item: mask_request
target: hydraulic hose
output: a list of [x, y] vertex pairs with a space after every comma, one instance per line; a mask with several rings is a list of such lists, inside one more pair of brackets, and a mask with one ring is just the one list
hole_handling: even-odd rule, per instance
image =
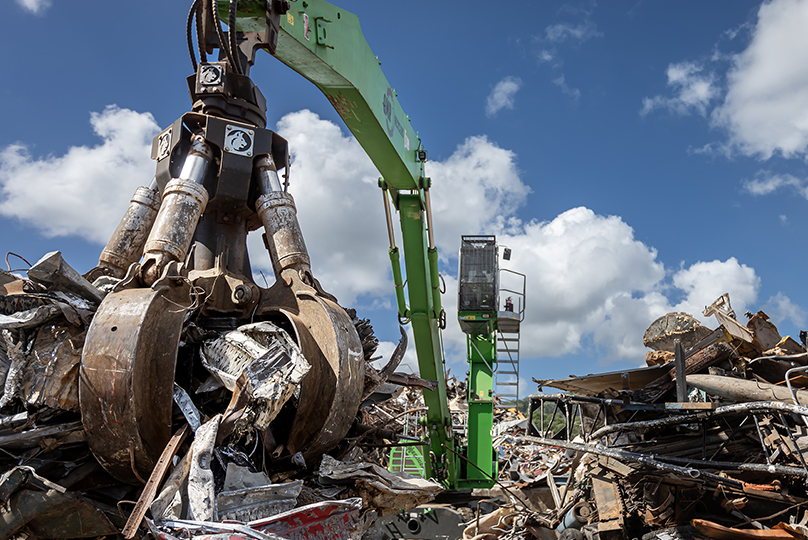
[[[238, 51], [236, 25], [236, 17], [238, 4], [238, 0], [230, 0], [229, 4], [228, 23], [228, 27], [229, 49], [234, 59], [238, 59]], [[236, 73], [243, 74], [240, 63], [237, 62], [235, 66]]]
[[198, 67], [195, 53], [193, 45], [192, 30], [194, 17], [197, 11], [200, 0], [194, 0], [187, 16], [186, 25], [186, 36], [189, 53], [194, 72], [196, 72]]

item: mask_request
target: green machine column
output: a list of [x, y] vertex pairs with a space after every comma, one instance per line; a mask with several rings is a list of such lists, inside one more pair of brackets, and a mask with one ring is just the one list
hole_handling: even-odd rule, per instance
[[467, 457], [475, 466], [468, 464], [465, 477], [461, 482], [461, 487], [474, 488], [487, 488], [493, 485], [492, 478], [496, 477], [496, 462], [492, 453], [493, 443], [491, 432], [493, 427], [493, 362], [495, 361], [496, 339], [493, 334], [487, 335], [467, 335], [468, 359], [470, 366], [468, 384], [468, 438]]
[[498, 306], [498, 260], [496, 238], [492, 236], [462, 236], [458, 272], [458, 317], [461, 329], [467, 336], [467, 358], [469, 363], [468, 386], [468, 436], [465, 451], [468, 462], [459, 484], [463, 488], [488, 488], [494, 485], [497, 474], [497, 464], [492, 434], [493, 422], [493, 372], [496, 360], [496, 334]]

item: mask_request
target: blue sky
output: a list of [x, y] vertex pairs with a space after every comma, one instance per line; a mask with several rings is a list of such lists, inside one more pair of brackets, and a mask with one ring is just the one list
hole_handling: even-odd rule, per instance
[[[460, 234], [494, 234], [515, 253], [509, 267], [528, 275], [528, 311], [522, 337], [522, 378], [549, 378], [633, 367], [644, 362], [642, 333], [655, 318], [675, 309], [696, 315], [723, 292], [729, 292], [736, 312], [766, 310], [785, 336], [805, 328], [808, 295], [801, 283], [807, 260], [802, 244], [806, 223], [808, 128], [808, 0], [712, 1], [513, 2], [499, 7], [488, 2], [418, 3], [345, 0], [335, 3], [359, 16], [365, 35], [430, 154], [436, 234], [448, 287], [446, 306], [454, 306], [456, 258]], [[7, 54], [0, 66], [0, 227], [3, 252], [14, 251], [31, 261], [56, 248], [81, 272], [91, 268], [136, 186], [150, 181], [154, 165], [148, 158], [151, 137], [190, 108], [184, 78], [191, 73], [183, 35], [188, 2], [126, 2], [6, 0], [0, 4], [5, 27], [0, 39]], [[288, 138], [294, 155], [292, 190], [317, 277], [345, 303], [371, 319], [381, 339], [394, 340], [397, 334], [377, 174], [325, 98], [313, 86], [268, 55], [262, 55], [251, 73], [269, 102], [268, 125]], [[450, 312], [450, 328], [444, 336], [452, 373], [462, 373], [463, 339]], [[268, 260], [252, 237], [253, 266], [267, 273]]]

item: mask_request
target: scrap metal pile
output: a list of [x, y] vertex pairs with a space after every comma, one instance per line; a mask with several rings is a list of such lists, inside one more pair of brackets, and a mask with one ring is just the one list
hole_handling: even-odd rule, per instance
[[[359, 419], [372, 419], [379, 402], [393, 397], [380, 390], [389, 381], [434, 387], [434, 382], [394, 372], [407, 347], [405, 335], [385, 368], [378, 372], [370, 363], [378, 343], [367, 321], [349, 311], [361, 341], [366, 362], [363, 402], [358, 418], [339, 445], [314, 461], [306, 448], [292, 452], [286, 444], [295, 425], [307, 425], [306, 418], [297, 420], [301, 386], [311, 366], [287, 331], [267, 321], [231, 327], [220, 320], [216, 329], [191, 308], [176, 306], [184, 315], [173, 394], [172, 433], [168, 443], [157, 450], [159, 458], [145, 475], [134, 456], [136, 443], [130, 444], [130, 452], [110, 461], [105, 445], [114, 430], [86, 414], [82, 401], [95, 390], [86, 384], [82, 354], [87, 333], [102, 298], [119, 280], [103, 277], [91, 284], [53, 252], [31, 267], [25, 277], [0, 271], [0, 445], [0, 538], [84, 538], [121, 534], [130, 539], [150, 533], [158, 538], [191, 537], [300, 538], [361, 536], [377, 516], [401, 511], [430, 500], [443, 489], [438, 483], [404, 474], [393, 474], [364, 456], [382, 444], [397, 440], [388, 414], [365, 426]], [[120, 403], [109, 402], [109, 419]], [[138, 420], [125, 415], [115, 416], [125, 422]], [[309, 424], [316, 427], [322, 419], [312, 418]], [[173, 373], [162, 373], [163, 378], [174, 379]], [[145, 437], [139, 444], [154, 443]]]
[[[554, 528], [563, 539], [656, 538], [805, 538], [808, 533], [808, 396], [807, 355], [804, 342], [781, 336], [764, 312], [747, 313], [748, 323], [742, 326], [731, 309], [726, 294], [705, 310], [705, 316], [714, 315], [720, 326], [714, 331], [704, 328], [688, 314], [671, 313], [654, 322], [645, 334], [645, 344], [655, 349], [647, 355], [648, 368], [558, 380], [535, 381], [541, 385], [566, 390], [564, 394], [531, 396], [531, 411], [535, 410], [530, 433], [517, 442], [540, 445], [546, 462], [571, 470], [565, 485], [555, 488], [555, 504], [527, 518], [529, 527]], [[686, 386], [676, 387], [682, 380], [675, 359], [677, 345], [684, 360]]]
[[[355, 423], [337, 447], [315, 459], [285, 445], [296, 417], [301, 385], [310, 370], [309, 363], [286, 330], [268, 321], [214, 326], [185, 305], [173, 396], [172, 433], [150, 472], [143, 475], [131, 453], [111, 465], [96, 457], [93, 445], [106, 436], [82, 412], [82, 352], [87, 332], [99, 303], [119, 281], [105, 276], [91, 283], [70, 268], [56, 251], [32, 266], [25, 276], [0, 271], [0, 538], [85, 538], [112, 535], [165, 538], [402, 538], [395, 524], [427, 523], [429, 516], [448, 516], [456, 521], [456, 538], [598, 538], [805, 538], [808, 533], [808, 409], [808, 355], [804, 345], [780, 334], [764, 313], [749, 314], [746, 326], [735, 320], [726, 295], [705, 311], [720, 322], [716, 331], [705, 328], [687, 314], [669, 314], [652, 323], [645, 335], [648, 368], [537, 383], [566, 392], [531, 396], [527, 418], [514, 409], [496, 408], [493, 435], [500, 462], [496, 487], [463, 494], [445, 492], [438, 483], [418, 477], [424, 473], [422, 412], [422, 388], [434, 389], [439, 382], [395, 372], [406, 348], [406, 335], [382, 370], [372, 368], [377, 342], [367, 321], [349, 310], [364, 350], [365, 372], [361, 404]], [[445, 382], [457, 435], [463, 437], [467, 390], [464, 382], [448, 377]], [[686, 394], [682, 393], [677, 362], [686, 366]], [[128, 465], [133, 481], [120, 481], [122, 463]], [[417, 515], [413, 509], [430, 501], [439, 505]]]

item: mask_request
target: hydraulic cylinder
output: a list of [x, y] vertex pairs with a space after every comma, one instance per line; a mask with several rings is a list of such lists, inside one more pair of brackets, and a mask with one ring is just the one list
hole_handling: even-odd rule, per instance
[[130, 205], [101, 254], [99, 258], [99, 267], [104, 269], [110, 275], [117, 278], [122, 278], [131, 264], [137, 262], [141, 257], [145, 243], [152, 228], [160, 208], [161, 198], [157, 189], [142, 186], [137, 188], [130, 201]]
[[184, 261], [200, 218], [206, 207], [209, 196], [202, 182], [212, 157], [208, 146], [202, 136], [194, 136], [191, 150], [186, 158], [179, 177], [170, 181], [164, 190], [160, 209], [144, 248], [143, 277], [147, 283], [153, 283], [158, 277], [165, 265], [173, 261]]
[[255, 168], [262, 194], [256, 203], [256, 209], [265, 228], [267, 241], [274, 272], [278, 277], [284, 269], [293, 268], [303, 272], [310, 272], [310, 259], [296, 214], [296, 209], [293, 198], [290, 194], [280, 190], [280, 185], [275, 167], [270, 157], [268, 156], [257, 160]]

